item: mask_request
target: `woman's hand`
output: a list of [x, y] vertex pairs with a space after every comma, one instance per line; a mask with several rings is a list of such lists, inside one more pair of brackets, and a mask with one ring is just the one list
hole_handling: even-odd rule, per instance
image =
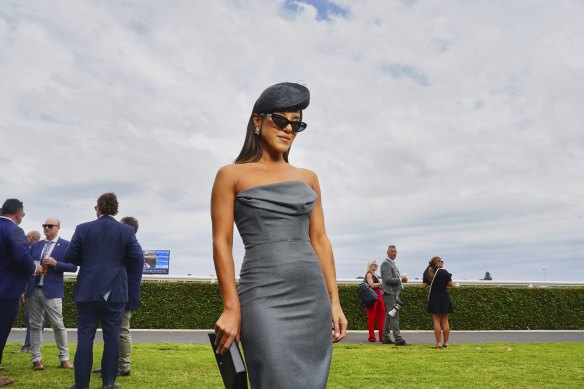
[[348, 321], [346, 319], [340, 304], [332, 304], [332, 310], [333, 332], [333, 342], [338, 342], [345, 338], [348, 325]]
[[223, 312], [215, 324], [215, 332], [216, 334], [215, 345], [217, 345], [217, 354], [223, 354], [227, 352], [235, 339], [239, 340], [239, 334], [241, 322], [241, 315], [239, 310], [224, 308]]

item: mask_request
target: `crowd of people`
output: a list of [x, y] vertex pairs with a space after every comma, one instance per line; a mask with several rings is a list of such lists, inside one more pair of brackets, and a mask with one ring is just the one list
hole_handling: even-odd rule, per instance
[[[400, 295], [403, 288], [403, 284], [408, 282], [407, 274], [400, 274], [395, 262], [397, 255], [397, 249], [395, 245], [389, 245], [387, 251], [387, 258], [382, 262], [380, 275], [378, 271], [378, 266], [375, 260], [367, 263], [367, 271], [364, 278], [367, 283], [379, 297], [371, 305], [366, 307], [368, 334], [368, 342], [376, 342], [375, 331], [376, 325], [379, 333], [379, 341], [385, 344], [394, 344], [398, 346], [404, 346], [408, 344], [401, 335], [399, 318], [401, 308], [404, 304], [400, 299]], [[426, 311], [432, 315], [433, 325], [437, 348], [448, 347], [449, 336], [450, 332], [449, 316], [453, 311], [453, 306], [447, 288], [453, 286], [452, 275], [444, 267], [444, 262], [441, 258], [436, 256], [431, 259], [423, 274], [422, 287], [429, 288], [429, 292]]]
[[[42, 226], [45, 239], [40, 240], [40, 233], [33, 231], [26, 234], [19, 226], [25, 216], [23, 203], [17, 199], [8, 199], [3, 203], [0, 215], [0, 318], [0, 368], [5, 345], [18, 311], [20, 301], [24, 301], [27, 326], [27, 335], [24, 346], [17, 352], [31, 352], [32, 370], [40, 371], [45, 369], [42, 360], [42, 340], [45, 316], [53, 329], [58, 350], [59, 366], [64, 369], [74, 369], [75, 383], [67, 389], [88, 388], [93, 362], [93, 343], [98, 323], [102, 325], [104, 348], [100, 369], [103, 389], [120, 387], [115, 381], [117, 376], [130, 374], [131, 338], [129, 334], [131, 312], [139, 307], [140, 288], [144, 259], [142, 249], [136, 238], [138, 223], [134, 217], [124, 217], [119, 223], [114, 217], [118, 212], [118, 201], [115, 193], [103, 193], [97, 200], [95, 207], [96, 220], [78, 225], [70, 242], [59, 236], [60, 220], [56, 218], [48, 218]], [[64, 272], [78, 272], [73, 296], [77, 309], [78, 343], [73, 365], [69, 359], [68, 339], [62, 313], [62, 300], [64, 296]], [[0, 386], [5, 386], [15, 382], [10, 377], [0, 376]]]

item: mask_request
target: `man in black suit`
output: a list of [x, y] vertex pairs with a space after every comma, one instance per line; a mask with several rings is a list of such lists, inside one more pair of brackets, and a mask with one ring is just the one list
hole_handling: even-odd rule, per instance
[[[29, 277], [42, 271], [41, 266], [34, 263], [30, 253], [24, 231], [18, 226], [25, 215], [22, 202], [16, 199], [7, 199], [2, 206], [0, 214], [0, 364], [7, 339], [10, 332], [18, 311], [19, 300]], [[0, 377], [0, 386], [5, 386], [14, 382], [10, 377]], [[4, 369], [0, 365], [0, 370]]]
[[122, 317], [128, 298], [128, 281], [126, 268], [132, 268], [143, 261], [143, 252], [135, 236], [134, 228], [120, 223], [113, 218], [118, 212], [118, 202], [115, 193], [104, 193], [98, 199], [95, 208], [97, 220], [78, 225], [74, 233], [69, 247], [65, 254], [65, 261], [73, 263], [80, 267], [74, 292], [74, 299], [77, 305], [78, 345], [74, 360], [75, 372], [75, 384], [69, 388], [88, 388], [93, 360], [93, 342], [98, 322], [101, 321], [104, 343], [104, 349], [102, 359], [102, 389], [109, 389], [122, 386], [115, 383], [119, 353], [119, 334]]

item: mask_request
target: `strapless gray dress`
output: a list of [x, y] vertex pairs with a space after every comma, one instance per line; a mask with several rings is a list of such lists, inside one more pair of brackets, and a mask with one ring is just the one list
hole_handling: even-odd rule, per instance
[[309, 389], [326, 388], [332, 352], [331, 307], [321, 267], [309, 240], [309, 219], [317, 196], [313, 190], [303, 182], [291, 181], [253, 187], [240, 192], [235, 198], [235, 221], [245, 247], [245, 255], [241, 269], [238, 290], [241, 307], [241, 342], [248, 370], [250, 382], [253, 389], [278, 389], [282, 388]]

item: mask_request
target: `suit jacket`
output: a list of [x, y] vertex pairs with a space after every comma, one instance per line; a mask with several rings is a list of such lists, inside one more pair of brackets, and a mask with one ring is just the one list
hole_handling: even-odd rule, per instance
[[395, 295], [398, 299], [400, 294], [403, 287], [398, 269], [393, 259], [386, 258], [381, 265], [382, 288], [383, 294]]
[[30, 253], [27, 241], [23, 230], [11, 220], [0, 216], [0, 299], [18, 299], [22, 293], [28, 279], [35, 272], [36, 267]]
[[74, 292], [74, 302], [96, 302], [100, 301], [119, 302], [128, 302], [128, 280], [126, 267], [138, 266], [136, 264], [144, 261], [141, 247], [136, 239], [134, 230], [131, 226], [120, 223], [110, 216], [100, 216], [97, 220], [78, 225], [75, 230], [69, 246], [65, 253], [65, 261], [75, 264], [80, 267]]
[[126, 267], [127, 277], [128, 275], [128, 302], [125, 308], [127, 310], [135, 310], [139, 309], [140, 305], [140, 290], [143, 271], [144, 263], [144, 259], [142, 254], [141, 260], [131, 265]]
[[[64, 285], [63, 272], [77, 272], [77, 266], [71, 263], [64, 262], [64, 255], [66, 250], [69, 246], [70, 242], [59, 237], [50, 255], [58, 262], [56, 267], [49, 266], [43, 280], [43, 290], [45, 297], [50, 299], [55, 298], [63, 298], [64, 294]], [[31, 253], [33, 260], [41, 260], [42, 253], [46, 240], [42, 240], [31, 245]], [[37, 277], [33, 276], [29, 279], [26, 296], [31, 296], [37, 282]]]

